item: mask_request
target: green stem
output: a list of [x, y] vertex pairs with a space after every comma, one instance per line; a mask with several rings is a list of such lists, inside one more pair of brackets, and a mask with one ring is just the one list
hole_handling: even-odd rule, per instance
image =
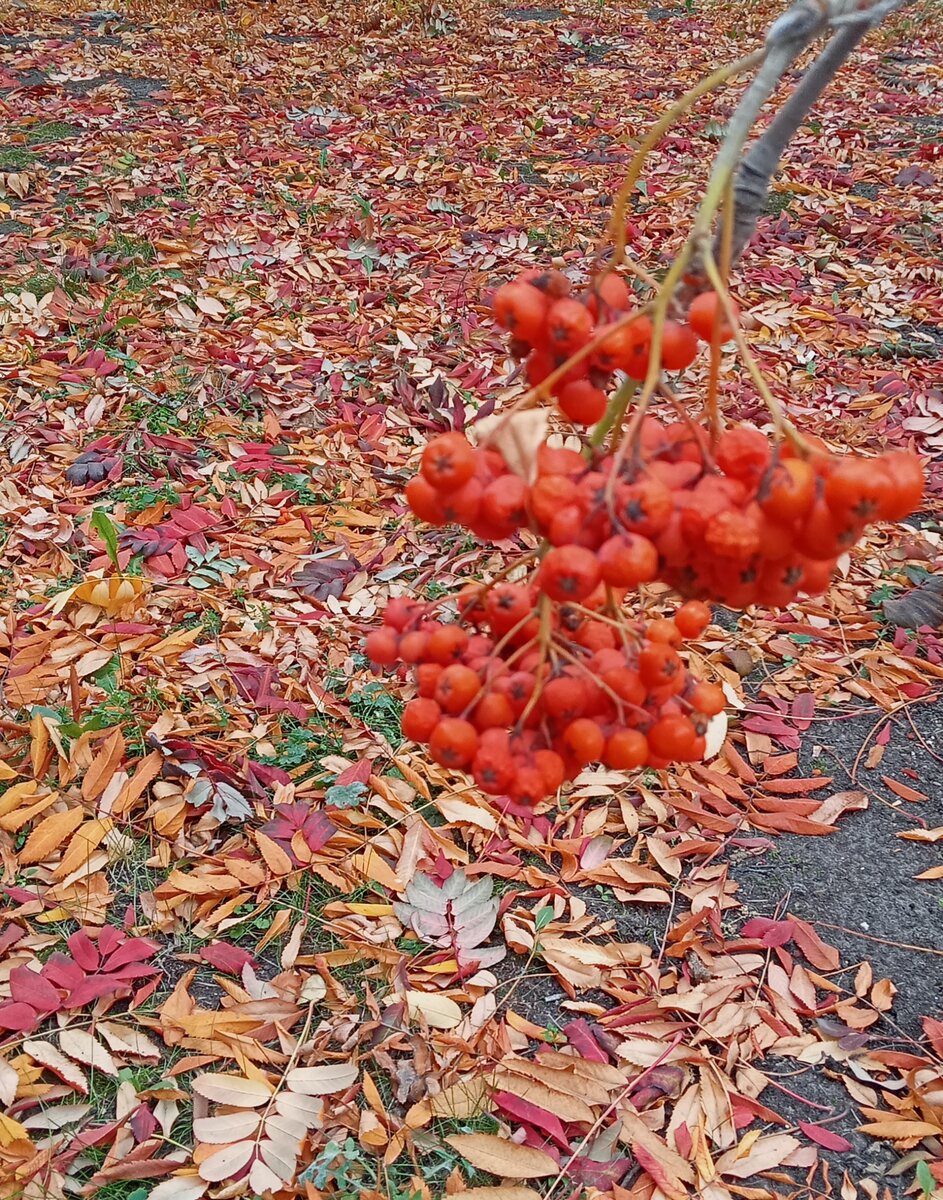
[[620, 427], [633, 397], [638, 388], [638, 382], [627, 377], [610, 398], [609, 405], [605, 414], [595, 427], [589, 440], [590, 447], [597, 448], [602, 446], [611, 430]]

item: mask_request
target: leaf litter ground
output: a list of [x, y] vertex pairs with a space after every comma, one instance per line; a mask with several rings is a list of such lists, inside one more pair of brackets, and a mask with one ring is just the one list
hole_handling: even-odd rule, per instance
[[[665, 103], [711, 66], [752, 46], [770, 13], [715, 6], [619, 10], [368, 6], [357, 14], [261, 5], [216, 10], [164, 4], [108, 9], [41, 3], [5, 14], [0, 50], [4, 409], [0, 514], [6, 583], [0, 829], [5, 895], [0, 932], [0, 1150], [4, 1195], [186, 1198], [243, 1191], [433, 1197], [466, 1189], [510, 1200], [536, 1195], [711, 1196], [931, 1194], [943, 1182], [938, 641], [933, 626], [896, 631], [881, 612], [939, 565], [940, 391], [938, 29], [907, 16], [871, 43], [797, 139], [737, 288], [765, 369], [801, 424], [852, 447], [914, 444], [931, 457], [931, 505], [917, 524], [885, 530], [860, 549], [824, 602], [731, 621], [724, 612], [696, 650], [739, 707], [726, 750], [710, 767], [637, 780], [589, 770], [558, 812], [522, 827], [400, 743], [401, 685], [367, 675], [359, 640], [389, 595], [408, 588], [432, 594], [497, 565], [496, 556], [406, 523], [400, 491], [425, 436], [466, 419], [502, 386], [506, 363], [482, 294], [531, 262], [582, 268], [635, 140]], [[633, 249], [651, 266], [667, 248], [731, 108], [723, 95], [667, 137], [633, 205]], [[730, 373], [724, 395], [736, 416], [759, 416], [745, 380]]]

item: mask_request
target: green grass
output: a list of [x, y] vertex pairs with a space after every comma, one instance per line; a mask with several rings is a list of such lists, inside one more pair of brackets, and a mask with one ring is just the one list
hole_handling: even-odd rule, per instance
[[179, 500], [179, 494], [172, 484], [166, 482], [159, 485], [124, 485], [111, 489], [107, 495], [107, 500], [114, 504], [123, 503], [129, 516], [135, 515], [161, 502], [176, 506]]
[[27, 149], [17, 146], [0, 146], [0, 170], [15, 172], [25, 170], [35, 162], [36, 156]]
[[37, 124], [30, 127], [25, 131], [27, 142], [30, 146], [49, 144], [69, 139], [78, 136], [81, 131], [71, 124], [61, 121], [50, 121]]

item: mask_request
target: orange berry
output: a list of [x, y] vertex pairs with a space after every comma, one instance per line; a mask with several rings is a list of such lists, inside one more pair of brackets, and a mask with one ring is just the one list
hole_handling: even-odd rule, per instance
[[394, 629], [388, 626], [383, 626], [370, 632], [365, 639], [365, 653], [372, 663], [383, 666], [390, 666], [399, 660], [399, 638]]
[[710, 624], [712, 614], [709, 606], [701, 601], [693, 600], [685, 603], [677, 611], [674, 616], [674, 622], [685, 638], [697, 638]]
[[434, 761], [443, 766], [455, 769], [461, 769], [468, 766], [474, 758], [478, 748], [478, 733], [469, 721], [453, 717], [444, 717], [432, 732], [429, 742], [429, 752]]
[[631, 770], [645, 765], [649, 750], [647, 738], [640, 731], [633, 729], [622, 729], [614, 732], [606, 741], [603, 757], [604, 762], [611, 768], [619, 770]]
[[582, 766], [600, 760], [605, 744], [605, 738], [598, 724], [589, 718], [579, 718], [571, 723], [564, 732], [563, 741], [567, 749], [574, 759]]
[[475, 472], [477, 457], [474, 449], [463, 434], [454, 432], [437, 435], [427, 444], [423, 452], [421, 463], [421, 475], [437, 490], [443, 492], [455, 491], [468, 481]]
[[[716, 339], [719, 344], [726, 342], [733, 336], [733, 329], [727, 321], [717, 293], [713, 291], [705, 291], [694, 298], [688, 312], [688, 323], [697, 335], [706, 342], [714, 342], [716, 326]], [[733, 311], [736, 316], [739, 310], [736, 304], [732, 302]]]
[[404, 708], [401, 720], [401, 728], [404, 737], [417, 742], [427, 742], [441, 719], [441, 710], [439, 706], [433, 699], [419, 697], [410, 701]]

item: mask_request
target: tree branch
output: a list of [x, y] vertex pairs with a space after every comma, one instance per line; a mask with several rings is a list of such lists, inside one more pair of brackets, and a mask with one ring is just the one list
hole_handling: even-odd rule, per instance
[[[911, 0], [879, 0], [866, 10], [843, 11], [840, 0], [829, 14], [829, 23], [835, 32], [764, 132], [753, 144], [739, 165], [734, 182], [734, 216], [731, 261], [736, 262], [751, 239], [765, 204], [771, 182], [786, 148], [818, 99], [867, 33], [880, 24], [891, 13], [907, 5]], [[719, 232], [715, 240], [715, 255], [719, 250]]]
[[[863, 23], [848, 24], [834, 35], [810, 67], [761, 137], [756, 140], [740, 163], [734, 182], [734, 220], [731, 253], [731, 261], [736, 262], [752, 237], [766, 201], [770, 185], [784, 151], [819, 97], [868, 31], [868, 26]], [[720, 249], [715, 239], [715, 254]]]

